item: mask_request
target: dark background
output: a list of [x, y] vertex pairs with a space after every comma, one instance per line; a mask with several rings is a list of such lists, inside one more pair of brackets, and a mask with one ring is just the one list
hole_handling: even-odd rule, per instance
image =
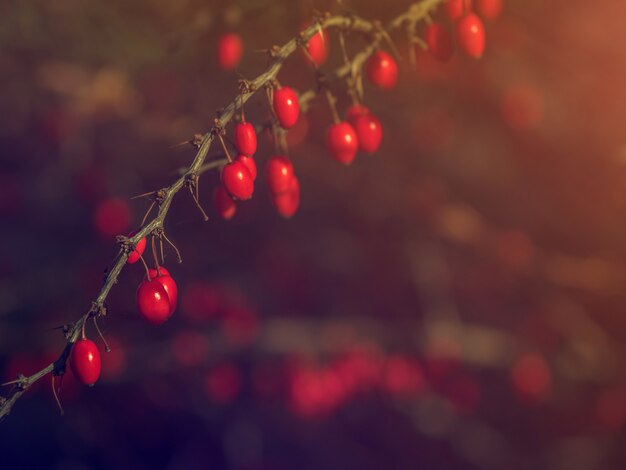
[[[377, 155], [360, 155], [350, 168], [331, 160], [322, 142], [332, 116], [321, 98], [290, 134], [290, 152], [302, 186], [301, 209], [289, 222], [275, 214], [261, 175], [252, 201], [241, 205], [231, 223], [213, 216], [212, 192], [219, 179], [216, 173], [201, 177], [201, 201], [213, 217], [205, 224], [184, 190], [176, 197], [165, 228], [183, 254], [181, 266], [170, 251], [167, 264], [182, 294], [177, 314], [160, 329], [144, 324], [135, 312], [135, 290], [143, 275], [141, 265], [127, 266], [108, 299], [109, 315], [101, 323], [113, 352], [103, 355], [103, 376], [93, 389], [80, 386], [66, 374], [61, 398], [67, 414], [59, 416], [47, 377], [18, 401], [11, 415], [0, 424], [0, 466], [30, 468], [509, 468], [624, 469], [626, 294], [626, 184], [625, 4], [620, 1], [506, 0], [502, 18], [487, 25], [487, 51], [479, 62], [457, 54], [449, 65], [434, 64], [422, 53], [413, 67], [403, 34], [393, 36], [403, 57], [398, 88], [385, 93], [366, 85], [366, 103], [382, 120], [386, 137]], [[75, 0], [11, 0], [0, 3], [0, 358], [6, 381], [38, 370], [59, 354], [65, 341], [57, 328], [85, 313], [116, 253], [114, 236], [137, 227], [149, 203], [129, 197], [168, 185], [193, 157], [193, 148], [172, 146], [208, 129], [216, 111], [236, 96], [238, 73], [250, 79], [262, 71], [268, 59], [261, 50], [292, 38], [314, 10], [342, 11], [331, 2], [157, 0], [90, 2]], [[239, 73], [219, 71], [214, 48], [220, 32], [236, 30], [246, 43]], [[354, 1], [343, 5], [363, 17], [388, 20], [411, 3]], [[280, 74], [280, 81], [302, 91], [314, 86], [313, 72], [296, 53]], [[261, 93], [245, 109], [249, 121], [262, 122], [268, 111]], [[256, 159], [260, 170], [273, 150], [268, 138], [261, 137]], [[333, 33], [328, 71], [341, 64], [337, 38]], [[365, 45], [361, 37], [347, 39], [352, 54]], [[342, 111], [349, 104], [341, 85], [335, 85]]]

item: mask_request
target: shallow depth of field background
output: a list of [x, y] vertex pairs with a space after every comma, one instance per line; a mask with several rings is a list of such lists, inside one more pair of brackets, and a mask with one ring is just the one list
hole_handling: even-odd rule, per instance
[[[302, 186], [301, 209], [292, 221], [283, 221], [273, 210], [261, 175], [252, 201], [240, 205], [233, 222], [215, 218], [211, 192], [219, 180], [216, 173], [201, 177], [201, 201], [213, 218], [204, 224], [188, 193], [179, 192], [166, 222], [167, 233], [180, 249], [185, 262], [177, 266], [170, 251], [167, 264], [182, 291], [177, 314], [165, 325], [155, 329], [137, 318], [134, 294], [144, 272], [138, 264], [125, 269], [108, 300], [109, 316], [101, 322], [113, 351], [103, 355], [103, 377], [92, 390], [76, 384], [69, 372], [63, 382], [64, 417], [60, 417], [51, 394], [49, 376], [25, 395], [0, 427], [1, 466], [73, 468], [488, 468], [619, 469], [626, 465], [624, 430], [626, 422], [626, 89], [626, 31], [623, 26], [626, 4], [620, 1], [506, 0], [503, 17], [487, 26], [488, 45], [483, 61], [472, 61], [457, 53], [451, 63], [439, 66], [420, 53], [414, 69], [402, 34], [394, 36], [403, 57], [399, 85], [389, 93], [366, 87], [366, 103], [382, 120], [386, 137], [377, 155], [359, 155], [351, 167], [340, 166], [327, 154], [322, 141], [331, 116], [321, 98], [290, 134], [290, 152]], [[237, 74], [218, 70], [214, 52], [217, 34], [231, 29], [241, 34], [247, 49], [238, 73], [251, 79], [263, 70], [267, 60], [261, 49], [289, 40], [316, 9], [340, 11], [329, 2], [157, 0], [92, 2], [31, 0], [0, 3], [0, 368], [5, 381], [36, 371], [60, 353], [65, 342], [57, 327], [78, 318], [89, 307], [116, 252], [113, 235], [130, 231], [142, 218], [148, 202], [129, 197], [166, 186], [193, 157], [193, 149], [173, 146], [207, 130], [216, 110], [235, 98]], [[357, 14], [386, 21], [411, 2], [344, 1]], [[313, 72], [296, 53], [286, 65], [279, 79], [301, 91], [314, 87]], [[268, 115], [263, 94], [246, 106], [247, 119], [258, 123]], [[269, 139], [261, 135], [256, 159], [260, 170], [273, 150]], [[337, 37], [332, 35], [328, 71], [340, 64]], [[357, 36], [347, 39], [352, 53], [365, 43]], [[340, 110], [349, 103], [339, 84]]]

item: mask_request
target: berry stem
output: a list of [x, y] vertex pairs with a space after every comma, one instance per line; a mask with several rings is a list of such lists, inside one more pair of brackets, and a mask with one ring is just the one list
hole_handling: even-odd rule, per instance
[[241, 115], [241, 122], [244, 123], [246, 122], [245, 116], [244, 103], [245, 103], [243, 97], [243, 90], [239, 95], [241, 103], [240, 105]]
[[180, 252], [174, 243], [166, 236], [164, 232], [163, 231], [162, 236], [170, 245], [174, 250], [177, 256], [177, 261], [179, 264], [182, 263], [182, 258]]
[[160, 236], [159, 239], [160, 251], [161, 259], [161, 263], [163, 264], [165, 263], [164, 256], [163, 237], [164, 236]]
[[200, 211], [204, 221], [207, 222], [209, 219], [209, 217], [201, 205], [199, 201], [199, 177], [197, 177], [192, 180], [190, 180], [189, 189], [191, 195], [194, 202], [196, 206]]
[[[61, 416], [65, 415], [64, 414], [64, 410], [61, 404], [55, 385], [55, 381], [56, 375], [52, 374], [52, 391], [57, 405], [60, 411]], [[60, 381], [61, 382], [62, 380], [62, 375]]]
[[141, 260], [146, 272], [146, 276], [148, 281], [152, 280], [151, 279], [149, 272], [149, 269], [146, 262], [143, 257], [143, 255], [140, 255], [140, 260]]
[[336, 106], [336, 98], [328, 88], [325, 88], [324, 92], [333, 118], [334, 124], [338, 124], [342, 121], [341, 120], [337, 111]]
[[157, 253], [155, 241], [155, 236], [153, 235], [151, 239], [151, 244], [153, 257], [155, 264], [158, 278], [159, 277], [161, 276], [160, 266]]
[[233, 160], [228, 150], [223, 137], [220, 132], [218, 135], [221, 144], [229, 163], [231, 163], [234, 161]]
[[93, 322], [96, 330], [100, 338], [105, 346], [105, 352], [110, 352], [111, 350], [108, 343], [105, 338], [100, 329], [97, 321], [97, 317], [93, 315]]

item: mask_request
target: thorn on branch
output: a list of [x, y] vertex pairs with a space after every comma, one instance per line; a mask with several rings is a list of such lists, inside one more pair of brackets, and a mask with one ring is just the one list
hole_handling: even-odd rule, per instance
[[15, 387], [19, 390], [25, 390], [28, 381], [26, 375], [25, 377], [22, 373], [18, 373], [17, 378], [17, 379], [3, 383], [2, 386], [15, 385]]
[[240, 79], [238, 82], [238, 86], [239, 92], [241, 95], [254, 93], [256, 90], [256, 86], [251, 82], [245, 79]]
[[282, 50], [280, 46], [277, 45], [273, 45], [269, 50], [268, 48], [268, 54], [271, 60], [275, 60], [280, 54], [281, 50]]
[[204, 135], [199, 133], [196, 133], [190, 141], [188, 141], [194, 148], [199, 149], [204, 139]]

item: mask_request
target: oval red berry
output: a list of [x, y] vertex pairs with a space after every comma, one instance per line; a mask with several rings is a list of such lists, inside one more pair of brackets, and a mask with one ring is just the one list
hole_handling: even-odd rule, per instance
[[457, 40], [461, 49], [471, 57], [478, 59], [481, 58], [484, 52], [486, 39], [484, 26], [482, 21], [475, 13], [470, 13], [461, 18], [457, 23], [456, 30]]
[[329, 127], [326, 138], [326, 144], [334, 159], [343, 164], [348, 165], [353, 161], [358, 150], [358, 143], [357, 136], [353, 127], [347, 122], [344, 121], [337, 124], [334, 124]]
[[274, 156], [269, 159], [266, 168], [266, 176], [269, 189], [271, 193], [276, 194], [284, 193], [290, 189], [294, 175], [293, 165], [289, 159], [283, 156]]
[[225, 188], [232, 197], [243, 201], [251, 198], [254, 190], [254, 181], [247, 167], [240, 161], [235, 161], [228, 164], [222, 169], [221, 180]]
[[366, 73], [368, 78], [373, 85], [385, 89], [389, 89], [395, 86], [397, 81], [398, 69], [395, 59], [384, 51], [377, 51], [369, 58], [366, 64]]
[[284, 129], [288, 129], [294, 126], [298, 119], [300, 110], [298, 97], [294, 90], [288, 87], [283, 87], [274, 91], [273, 102], [273, 107], [277, 118], [280, 124]]
[[256, 152], [257, 146], [257, 137], [253, 124], [246, 122], [236, 124], [235, 129], [235, 145], [240, 154], [250, 157]]
[[437, 23], [432, 23], [426, 28], [425, 35], [425, 40], [430, 54], [436, 59], [442, 62], [446, 62], [450, 60], [454, 51], [454, 47], [451, 35], [444, 25]]
[[243, 43], [239, 35], [232, 33], [227, 33], [220, 36], [218, 40], [217, 51], [218, 65], [224, 70], [231, 70], [235, 68], [239, 65], [243, 52]]
[[70, 365], [73, 372], [78, 380], [87, 385], [93, 385], [99, 378], [101, 370], [101, 358], [100, 353], [95, 343], [88, 339], [81, 339], [76, 342], [72, 348], [70, 356]]
[[141, 316], [151, 323], [158, 325], [162, 324], [169, 318], [171, 310], [170, 300], [166, 291], [162, 284], [156, 279], [149, 280], [145, 280], [141, 282], [137, 291], [137, 309]]

